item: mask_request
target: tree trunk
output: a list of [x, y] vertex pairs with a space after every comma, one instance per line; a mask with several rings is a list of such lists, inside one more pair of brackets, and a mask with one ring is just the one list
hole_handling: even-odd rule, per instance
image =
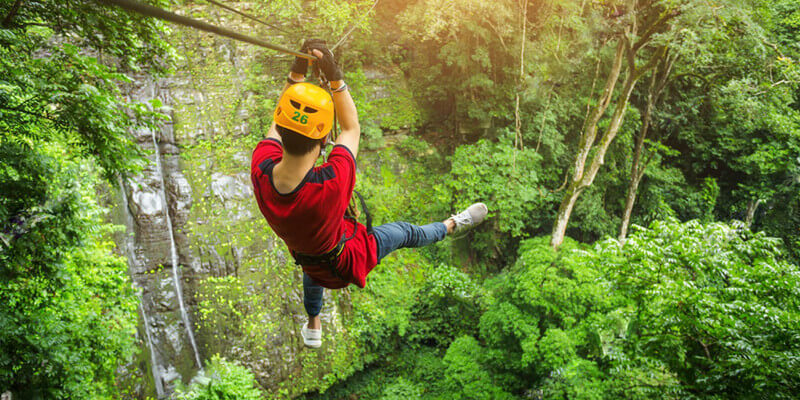
[[[562, 201], [551, 238], [551, 246], [556, 249], [560, 246], [563, 241], [571, 213], [577, 198], [584, 189], [592, 184], [600, 168], [604, 163], [604, 156], [622, 124], [631, 93], [635, 85], [637, 77], [636, 71], [629, 70], [625, 80], [625, 85], [619, 96], [611, 122], [601, 138], [599, 145], [592, 146], [594, 140], [586, 140], [586, 146], [580, 150], [576, 158], [575, 170], [572, 181]], [[594, 146], [595, 151], [588, 169], [585, 169], [586, 159]], [[593, 129], [586, 129], [589, 131], [598, 129], [595, 121]]]
[[[626, 39], [622, 37], [615, 61], [615, 67], [609, 77], [602, 100], [591, 115], [585, 126], [576, 160], [571, 182], [560, 207], [558, 217], [553, 229], [551, 239], [551, 245], [555, 250], [561, 245], [574, 204], [583, 189], [591, 185], [604, 162], [605, 155], [610, 145], [615, 138], [623, 122], [631, 94], [642, 74], [653, 68], [666, 51], [665, 47], [651, 58], [646, 65], [640, 68], [635, 68], [634, 58], [636, 54], [631, 54], [632, 49], [626, 45]], [[601, 138], [599, 144], [594, 145], [599, 121], [610, 101], [621, 67], [623, 57], [627, 57], [629, 65], [623, 87], [617, 99], [611, 121]], [[585, 168], [588, 155], [594, 148], [594, 152], [589, 168]], [[610, 82], [613, 77], [615, 82]]]
[[752, 223], [754, 218], [755, 213], [761, 201], [760, 199], [756, 200], [750, 200], [747, 207], [745, 220], [744, 222], [747, 229], [750, 229]]
[[564, 239], [567, 226], [575, 203], [582, 189], [580, 184], [583, 180], [586, 162], [597, 135], [597, 125], [610, 104], [622, 67], [625, 56], [626, 47], [624, 38], [619, 38], [614, 60], [602, 94], [598, 100], [597, 104], [587, 116], [584, 125], [573, 167], [572, 177], [560, 205], [558, 215], [553, 227], [550, 244], [555, 250], [559, 247]]
[[626, 202], [619, 234], [619, 241], [624, 244], [627, 234], [633, 207], [636, 200], [638, 188], [640, 181], [639, 176], [632, 176], [628, 189], [626, 197]]
[[13, 20], [16, 15], [17, 14], [22, 3], [22, 0], [16, 0], [12, 6], [8, 14], [5, 16], [0, 24], [4, 28], [10, 28]]
[[[600, 168], [604, 163], [605, 154], [621, 127], [632, 92], [639, 78], [644, 74], [656, 67], [667, 51], [666, 45], [657, 50], [643, 66], [637, 68], [637, 54], [650, 44], [653, 35], [661, 29], [677, 14], [662, 12], [658, 20], [650, 24], [644, 33], [639, 34], [634, 3], [631, 3], [629, 13], [631, 21], [618, 38], [617, 48], [603, 93], [599, 96], [597, 104], [585, 119], [572, 171], [572, 178], [559, 208], [558, 215], [553, 227], [550, 244], [556, 250], [563, 242], [567, 225], [577, 198], [583, 190], [592, 184]], [[595, 146], [599, 123], [612, 101], [623, 63], [627, 63], [627, 70], [622, 90], [618, 94], [613, 114], [609, 125]], [[586, 163], [591, 153], [591, 162], [587, 170]], [[639, 38], [636, 42], [632, 43], [633, 38]]]
[[571, 213], [576, 201], [580, 194], [580, 191], [575, 191], [573, 186], [570, 185], [560, 205], [559, 209], [552, 233], [550, 245], [554, 248], [558, 248], [563, 242]]
[[525, 0], [523, 5], [522, 20], [521, 48], [520, 53], [520, 63], [518, 81], [518, 86], [515, 97], [515, 147], [521, 149], [523, 148], [523, 141], [521, 129], [520, 106], [520, 91], [522, 90], [522, 86], [524, 82], [524, 61], [526, 40], [528, 0]]
[[657, 69], [652, 73], [648, 88], [645, 111], [642, 117], [642, 126], [636, 141], [633, 161], [632, 161], [630, 182], [626, 197], [626, 203], [622, 219], [619, 236], [619, 241], [624, 244], [627, 235], [633, 208], [637, 197], [638, 188], [648, 164], [649, 158], [642, 163], [642, 156], [645, 142], [651, 123], [653, 111], [665, 87], [673, 65], [676, 58], [665, 55], [662, 70]]
[[626, 238], [634, 204], [636, 200], [639, 185], [645, 169], [647, 165], [642, 165], [641, 156], [643, 151], [644, 143], [649, 128], [654, 99], [653, 89], [656, 74], [654, 73], [648, 93], [645, 111], [642, 117], [643, 120], [641, 129], [636, 141], [634, 154], [631, 169], [631, 175], [626, 197], [626, 202], [621, 223], [619, 237], [619, 241], [624, 243]]

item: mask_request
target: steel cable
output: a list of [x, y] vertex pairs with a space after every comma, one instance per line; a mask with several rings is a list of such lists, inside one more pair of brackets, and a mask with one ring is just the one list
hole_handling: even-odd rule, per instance
[[260, 19], [249, 14], [243, 12], [221, 3], [214, 0], [205, 0], [206, 2], [234, 13], [246, 18], [254, 21], [271, 28], [287, 34], [292, 34], [292, 33], [284, 29], [266, 22]]
[[201, 21], [183, 16], [152, 6], [132, 0], [96, 0], [107, 5], [112, 5], [147, 16], [208, 32], [227, 37], [236, 40], [245, 42], [262, 47], [267, 48], [291, 55], [311, 60], [317, 60], [314, 56], [296, 51], [269, 43], [262, 40], [245, 35]]

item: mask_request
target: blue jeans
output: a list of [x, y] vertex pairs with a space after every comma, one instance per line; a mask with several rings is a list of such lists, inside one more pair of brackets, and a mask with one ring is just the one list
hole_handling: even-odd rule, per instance
[[[446, 236], [447, 230], [445, 225], [440, 222], [419, 226], [404, 222], [395, 222], [374, 227], [374, 235], [376, 242], [377, 258], [378, 264], [386, 256], [397, 249], [404, 248], [423, 247], [441, 240]], [[318, 285], [307, 275], [303, 272], [304, 305], [307, 313], [311, 317], [319, 315], [323, 302], [323, 287]]]

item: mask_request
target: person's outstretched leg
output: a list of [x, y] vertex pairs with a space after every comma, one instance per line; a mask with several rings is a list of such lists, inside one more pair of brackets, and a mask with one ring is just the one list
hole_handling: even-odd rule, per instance
[[304, 340], [305, 345], [311, 347], [319, 347], [321, 344], [321, 322], [319, 316], [323, 303], [323, 296], [324, 288], [315, 283], [307, 274], [303, 273], [303, 288], [304, 294], [303, 298], [305, 309], [308, 315], [308, 322], [302, 327], [301, 334]]
[[482, 222], [488, 212], [487, 207], [482, 203], [475, 203], [464, 211], [451, 217], [444, 221], [421, 226], [414, 225], [406, 222], [397, 222], [381, 225], [374, 228], [374, 236], [376, 240], [378, 264], [387, 255], [393, 251], [402, 248], [423, 247], [441, 240], [448, 234], [470, 227]]
[[379, 262], [387, 255], [393, 251], [400, 248], [419, 247], [425, 246], [441, 240], [446, 236], [448, 229], [444, 223], [438, 222], [422, 226], [415, 225], [405, 222], [394, 222], [375, 227], [373, 231], [377, 246], [377, 257]]

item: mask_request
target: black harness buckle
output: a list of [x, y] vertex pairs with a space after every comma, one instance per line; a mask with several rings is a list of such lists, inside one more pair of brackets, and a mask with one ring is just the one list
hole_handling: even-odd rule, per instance
[[320, 255], [314, 255], [299, 253], [300, 252], [290, 251], [293, 257], [296, 265], [326, 265], [335, 266], [339, 256], [342, 253], [345, 242], [350, 238], [345, 238], [344, 235], [334, 248], [327, 252]]

